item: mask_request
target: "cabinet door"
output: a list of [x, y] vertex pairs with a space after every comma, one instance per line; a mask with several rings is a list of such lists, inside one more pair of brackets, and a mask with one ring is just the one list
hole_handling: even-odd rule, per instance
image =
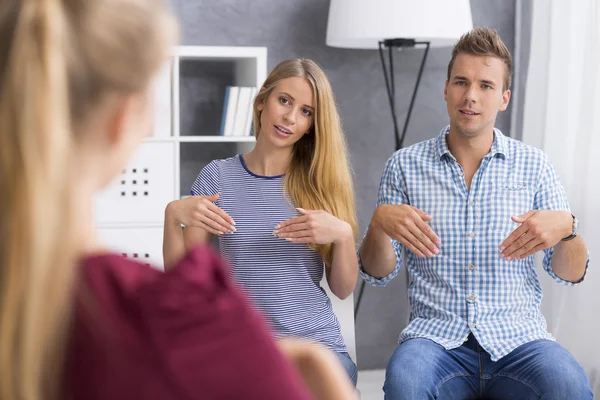
[[115, 180], [95, 198], [95, 221], [100, 226], [123, 224], [149, 223], [162, 224], [164, 217], [164, 210], [169, 201], [175, 199], [175, 144], [170, 142], [164, 143], [151, 142], [142, 144], [127, 166]]
[[133, 259], [158, 269], [163, 270], [162, 245], [163, 232], [161, 227], [144, 227], [142, 228], [98, 228], [97, 231], [98, 238], [109, 250], [122, 255], [124, 257]]

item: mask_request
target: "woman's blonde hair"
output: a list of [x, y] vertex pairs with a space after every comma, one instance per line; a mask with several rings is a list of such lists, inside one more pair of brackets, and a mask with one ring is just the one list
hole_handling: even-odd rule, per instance
[[[331, 86], [325, 74], [314, 61], [306, 59], [287, 59], [277, 65], [267, 78], [254, 101], [254, 132], [258, 138], [261, 129], [259, 104], [264, 103], [281, 80], [292, 77], [304, 77], [310, 84], [313, 91], [315, 108], [313, 125], [308, 133], [295, 143], [291, 162], [284, 179], [285, 188], [296, 207], [312, 210], [323, 210], [350, 224], [356, 239], [358, 232], [352, 176], [345, 139]], [[316, 245], [317, 250], [326, 264], [330, 266], [333, 258], [333, 245]]]
[[73, 174], [75, 145], [84, 125], [98, 105], [110, 94], [127, 95], [143, 92], [168, 55], [176, 33], [174, 19], [159, 0], [10, 0], [0, 4], [0, 161], [0, 399], [5, 400], [25, 399], [29, 400], [62, 398], [61, 388], [71, 322], [77, 252], [82, 245], [76, 222]]

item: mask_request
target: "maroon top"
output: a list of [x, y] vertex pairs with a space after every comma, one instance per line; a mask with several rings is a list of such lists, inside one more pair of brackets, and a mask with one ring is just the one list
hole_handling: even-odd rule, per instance
[[311, 398], [296, 372], [277, 350], [271, 335], [262, 319], [255, 314], [229, 279], [220, 259], [207, 247], [199, 247], [184, 257], [176, 267], [164, 273], [114, 254], [96, 255], [85, 259], [82, 265], [66, 381], [70, 398], [91, 400], [100, 399], [268, 399], [305, 400]]

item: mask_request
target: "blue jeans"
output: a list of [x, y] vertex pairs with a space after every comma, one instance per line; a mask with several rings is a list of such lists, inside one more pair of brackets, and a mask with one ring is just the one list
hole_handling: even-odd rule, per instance
[[347, 373], [354, 386], [356, 387], [357, 381], [357, 367], [347, 352], [334, 352], [342, 364], [343, 367]]
[[558, 400], [571, 399], [586, 400], [594, 398], [585, 372], [568, 351], [555, 342], [547, 340], [538, 340], [522, 345], [498, 361], [493, 363], [488, 353], [480, 347], [473, 335], [470, 335], [467, 342], [460, 347], [452, 350], [446, 350], [431, 340], [418, 338], [405, 341], [396, 349], [389, 362], [386, 372], [384, 391], [386, 400], [443, 399], [512, 399], [527, 400], [531, 399]]

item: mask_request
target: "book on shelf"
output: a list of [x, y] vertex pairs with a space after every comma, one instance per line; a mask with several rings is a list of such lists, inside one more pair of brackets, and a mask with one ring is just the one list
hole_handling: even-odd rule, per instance
[[239, 96], [239, 87], [227, 86], [226, 88], [224, 102], [222, 118], [221, 129], [221, 136], [232, 136], [233, 130], [234, 120], [236, 112], [237, 104]]
[[248, 107], [247, 112], [245, 123], [242, 132], [244, 136], [253, 136], [253, 120], [254, 110], [253, 106], [255, 97], [257, 93], [257, 88], [252, 86], [250, 94], [250, 102]]
[[253, 112], [253, 101], [258, 89], [254, 87], [247, 87], [227, 86], [225, 90], [222, 119], [221, 120], [221, 130], [220, 134], [223, 136], [251, 136]]

